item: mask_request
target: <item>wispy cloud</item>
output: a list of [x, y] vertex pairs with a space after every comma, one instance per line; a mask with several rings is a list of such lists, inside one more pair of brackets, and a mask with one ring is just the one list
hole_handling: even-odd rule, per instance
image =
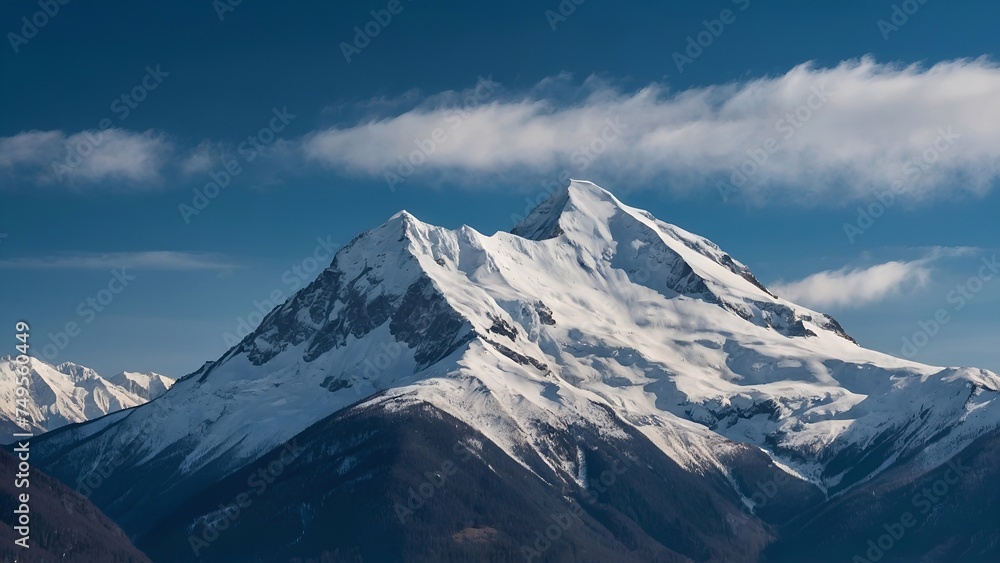
[[179, 164], [181, 172], [187, 175], [207, 173], [217, 162], [222, 150], [220, 144], [204, 141], [186, 154]]
[[845, 267], [838, 270], [828, 270], [813, 274], [801, 280], [789, 282], [779, 281], [769, 286], [774, 293], [791, 301], [814, 308], [855, 308], [891, 299], [926, 286], [935, 272], [932, 264], [938, 260], [975, 254], [981, 250], [973, 247], [932, 247], [924, 250], [921, 258], [908, 261], [897, 260], [865, 267]]
[[195, 271], [227, 271], [240, 267], [227, 257], [220, 254], [171, 251], [146, 251], [140, 252], [88, 253], [77, 253], [39, 257], [15, 258], [0, 260], [0, 269], [35, 270], [104, 270], [118, 268], [128, 268], [136, 270]]
[[[34, 184], [62, 184], [75, 187], [102, 182], [122, 182], [142, 187], [156, 185], [162, 180], [161, 172], [169, 162], [174, 146], [164, 135], [151, 132], [136, 132], [113, 128], [103, 131], [91, 130], [68, 134], [61, 131], [28, 131], [0, 138], [0, 172], [12, 177], [25, 179]], [[16, 187], [14, 182], [3, 182], [6, 186]]]
[[909, 289], [924, 287], [930, 279], [932, 271], [924, 259], [910, 262], [894, 261], [863, 268], [845, 268], [833, 271], [822, 271], [795, 282], [774, 284], [770, 287], [776, 294], [796, 303], [817, 309], [858, 307], [885, 300], [898, 295]]
[[[456, 95], [349, 126], [335, 127], [313, 133], [301, 140], [302, 155], [335, 170], [380, 178], [400, 165], [399, 158], [420, 150], [419, 141], [431, 138], [436, 128], [447, 132], [448, 141], [437, 143], [416, 172], [427, 179], [457, 177], [506, 181], [553, 173], [564, 167], [578, 176], [606, 178], [623, 184], [662, 185], [671, 190], [716, 189], [717, 180], [727, 180], [772, 138], [776, 144], [763, 163], [746, 165], [755, 170], [741, 192], [750, 199], [823, 203], [870, 199], [873, 189], [886, 189], [899, 179], [905, 184], [900, 191], [912, 200], [933, 200], [962, 193], [983, 194], [996, 185], [1000, 170], [994, 160], [1000, 141], [1000, 67], [986, 59], [943, 62], [930, 67], [881, 64], [867, 58], [824, 69], [807, 63], [778, 76], [676, 92], [655, 83], [632, 94], [592, 79], [585, 85], [586, 97], [568, 103], [541, 86], [522, 96], [499, 95], [464, 112], [461, 127], [455, 127]], [[623, 133], [593, 160], [579, 157], [596, 144], [610, 119], [623, 125]], [[923, 160], [944, 130], [954, 134], [950, 148], [932, 156], [932, 163]], [[916, 162], [922, 172], [912, 173]]]
[[[415, 159], [413, 178], [430, 183], [449, 181], [492, 188], [519, 184], [535, 186], [565, 171], [574, 177], [598, 179], [622, 191], [634, 185], [680, 193], [703, 190], [716, 194], [720, 180], [737, 185], [741, 196], [750, 201], [828, 205], [872, 200], [873, 192], [896, 186], [897, 199], [933, 201], [956, 196], [983, 195], [1000, 185], [1000, 128], [1000, 66], [987, 59], [947, 61], [932, 66], [881, 64], [868, 57], [823, 69], [807, 62], [779, 75], [680, 91], [655, 83], [636, 91], [625, 91], [592, 76], [581, 85], [565, 74], [552, 77], [516, 94], [491, 81], [484, 96], [482, 83], [467, 91], [450, 91], [427, 95], [416, 91], [359, 104], [329, 108], [323, 115], [364, 115], [363, 121], [323, 129], [267, 147], [268, 159], [254, 163], [257, 176], [314, 171], [304, 161], [332, 171], [383, 180], [388, 172], [399, 173], [402, 161]], [[163, 133], [111, 129], [101, 132], [28, 131], [0, 139], [0, 175], [20, 181], [0, 181], [0, 189], [26, 184], [84, 189], [126, 185], [139, 189], [167, 185], [172, 172], [185, 182], [216, 167], [221, 156], [235, 149], [225, 141], [207, 140], [196, 146], [181, 147]]]

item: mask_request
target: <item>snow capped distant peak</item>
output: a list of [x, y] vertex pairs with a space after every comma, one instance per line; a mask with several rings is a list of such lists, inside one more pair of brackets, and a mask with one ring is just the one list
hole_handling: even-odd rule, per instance
[[[82, 422], [145, 403], [147, 399], [101, 376], [93, 369], [71, 362], [66, 362], [53, 366], [37, 358], [29, 358], [27, 363], [28, 371], [30, 405], [20, 408], [28, 414], [23, 418], [32, 430], [44, 432], [53, 430], [67, 424]], [[14, 358], [5, 355], [0, 361], [0, 429], [15, 431], [16, 426], [24, 427], [24, 421], [18, 422], [14, 398], [21, 396], [16, 393], [22, 375]]]
[[174, 379], [152, 372], [133, 372], [123, 371], [109, 378], [109, 381], [148, 401], [156, 398], [163, 394], [175, 383]]
[[77, 382], [87, 379], [100, 378], [99, 374], [94, 370], [90, 368], [71, 362], [65, 362], [54, 367], [57, 371], [64, 374], [69, 377], [72, 381]]

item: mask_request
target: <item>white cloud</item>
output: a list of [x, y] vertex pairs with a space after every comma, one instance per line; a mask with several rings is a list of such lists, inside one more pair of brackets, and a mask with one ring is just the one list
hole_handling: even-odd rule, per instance
[[180, 163], [181, 172], [187, 175], [200, 174], [209, 172], [221, 157], [222, 150], [221, 145], [207, 141], [203, 141], [188, 153]]
[[[565, 169], [575, 177], [595, 177], [620, 184], [659, 184], [676, 191], [706, 189], [716, 192], [718, 180], [740, 181], [731, 175], [742, 165], [755, 169], [740, 190], [749, 199], [814, 203], [872, 199], [872, 192], [902, 180], [900, 190], [913, 200], [937, 199], [962, 193], [983, 194], [996, 184], [1000, 171], [994, 161], [1000, 141], [1000, 68], [986, 59], [943, 62], [930, 67], [879, 64], [868, 58], [825, 69], [803, 64], [779, 76], [676, 92], [656, 84], [629, 94], [589, 79], [584, 100], [561, 104], [545, 84], [518, 98], [499, 93], [458, 117], [454, 95], [395, 114], [348, 127], [335, 127], [310, 134], [302, 142], [303, 155], [336, 170], [382, 178], [387, 171], [398, 172], [399, 163], [439, 128], [446, 136], [415, 170], [425, 178], [465, 177], [468, 182], [484, 179], [510, 181], [555, 174]], [[624, 124], [621, 134], [608, 143], [597, 142], [610, 119]], [[763, 165], [754, 166], [749, 155], [776, 146]], [[938, 139], [942, 130], [955, 133], [950, 143]], [[589, 146], [601, 153], [590, 159], [582, 150]], [[921, 162], [925, 154], [933, 163]]]
[[[6, 137], [0, 137], [0, 170], [17, 178], [26, 178], [32, 182], [41, 184], [62, 183], [74, 185], [111, 181], [146, 187], [157, 184], [162, 180], [161, 173], [171, 155], [174, 146], [162, 135], [148, 131], [143, 133], [114, 128], [103, 131], [91, 130], [66, 135], [63, 131], [29, 131]], [[15, 188], [17, 183], [4, 183]]]
[[929, 257], [909, 262], [901, 261], [893, 261], [864, 268], [843, 268], [839, 270], [818, 272], [799, 281], [773, 284], [770, 289], [776, 294], [798, 304], [817, 309], [858, 307], [885, 300], [900, 295], [905, 291], [925, 287], [933, 273], [928, 264], [934, 257]]
[[146, 251], [140, 252], [90, 253], [79, 253], [31, 258], [16, 258], [0, 260], [0, 269], [33, 270], [45, 269], [82, 270], [107, 270], [117, 268], [128, 268], [138, 270], [193, 271], [228, 271], [238, 267], [226, 257], [218, 254], [171, 251]]

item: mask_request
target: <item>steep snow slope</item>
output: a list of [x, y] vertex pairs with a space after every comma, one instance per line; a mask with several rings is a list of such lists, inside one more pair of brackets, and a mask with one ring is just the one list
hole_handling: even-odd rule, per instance
[[620, 429], [608, 422], [609, 410], [638, 429], [675, 461], [693, 471], [729, 474], [732, 453], [749, 444], [766, 452], [780, 465], [836, 493], [913, 456], [930, 468], [1000, 424], [1000, 377], [983, 370], [929, 367], [860, 348], [831, 317], [770, 295], [747, 268], [712, 243], [619, 202], [613, 195], [590, 183], [575, 182], [509, 232], [486, 236], [469, 227], [452, 230], [426, 225], [404, 211], [345, 246], [316, 280], [269, 314], [252, 334], [217, 361], [182, 379], [159, 399], [104, 424], [99, 433], [79, 426], [37, 444], [47, 470], [72, 482], [107, 463], [171, 477], [168, 481], [107, 483], [94, 500], [132, 531], [154, 520], [136, 507], [137, 498], [155, 499], [165, 512], [173, 502], [251, 462], [323, 418], [370, 396], [367, 405], [390, 410], [427, 402], [476, 429], [529, 470], [528, 457], [539, 456], [555, 474], [571, 479], [583, 472], [576, 449], [557, 445], [551, 436], [581, 427], [622, 438]]
[[[101, 377], [93, 369], [67, 362], [55, 367], [35, 358], [28, 361], [29, 397], [24, 409], [27, 413], [26, 420], [31, 431], [38, 433], [52, 430], [68, 424], [82, 422], [103, 416], [109, 413], [143, 404], [144, 399]], [[0, 362], [0, 423], [5, 429], [5, 434], [17, 432], [16, 391], [19, 375], [16, 361], [11, 356], [4, 356]]]

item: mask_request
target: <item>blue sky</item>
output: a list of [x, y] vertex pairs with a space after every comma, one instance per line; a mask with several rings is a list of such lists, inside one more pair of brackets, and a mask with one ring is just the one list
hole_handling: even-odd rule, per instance
[[[738, 1], [613, 3], [597, 0], [436, 5], [413, 0], [343, 3], [117, 2], [52, 4], [7, 0], [0, 18], [6, 40], [0, 48], [0, 270], [0, 327], [22, 320], [29, 321], [36, 353], [52, 362], [76, 361], [106, 374], [128, 368], [181, 376], [228, 349], [226, 336], [259, 320], [258, 312], [312, 278], [331, 249], [405, 208], [427, 222], [453, 227], [466, 223], [485, 233], [503, 229], [565, 175], [593, 180], [629, 203], [713, 240], [789, 298], [834, 314], [862, 344], [898, 355], [916, 338], [912, 357], [929, 363], [1000, 368], [996, 314], [1000, 291], [988, 266], [1000, 247], [1000, 128], [1000, 77], [996, 3], [870, 0], [829, 3]], [[862, 218], [859, 207], [880, 216]]]

